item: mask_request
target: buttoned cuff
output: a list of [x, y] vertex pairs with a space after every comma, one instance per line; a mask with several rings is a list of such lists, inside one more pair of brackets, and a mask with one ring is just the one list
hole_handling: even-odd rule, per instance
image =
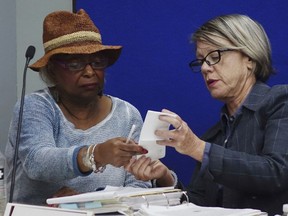
[[200, 172], [199, 174], [202, 175], [207, 168], [209, 163], [209, 155], [211, 147], [211, 143], [207, 142], [206, 141], [205, 145], [203, 157], [201, 165]]

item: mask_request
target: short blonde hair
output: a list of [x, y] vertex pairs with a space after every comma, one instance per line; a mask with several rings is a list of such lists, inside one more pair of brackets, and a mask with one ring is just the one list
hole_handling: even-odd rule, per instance
[[[201, 26], [192, 36], [192, 42], [205, 41], [213, 45], [221, 47], [225, 46], [225, 48], [237, 49], [253, 60], [256, 64], [254, 72], [256, 79], [264, 82], [269, 79], [270, 75], [274, 73], [274, 70], [272, 66], [271, 55], [271, 48], [269, 40], [265, 31], [263, 27], [257, 22], [253, 20], [249, 17], [245, 15], [237, 14], [232, 14], [228, 15], [219, 16], [210, 20]], [[219, 37], [229, 41], [232, 45], [231, 47], [227, 47], [227, 45], [223, 44], [215, 39], [215, 37]]]

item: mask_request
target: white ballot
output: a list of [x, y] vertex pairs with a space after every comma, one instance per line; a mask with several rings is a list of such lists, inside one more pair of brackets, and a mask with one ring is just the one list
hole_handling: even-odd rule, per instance
[[[158, 140], [161, 140], [162, 138], [155, 135], [155, 130], [169, 130], [170, 124], [164, 121], [161, 121], [159, 118], [160, 115], [165, 115], [169, 116], [176, 117], [176, 115], [172, 114], [154, 111], [148, 110], [147, 112], [141, 132], [139, 140], [139, 145], [148, 150], [148, 154], [145, 154], [146, 157], [150, 157], [152, 160], [156, 160], [165, 157], [166, 151], [166, 147], [164, 146], [159, 145], [155, 142]], [[139, 154], [138, 157], [140, 157]]]

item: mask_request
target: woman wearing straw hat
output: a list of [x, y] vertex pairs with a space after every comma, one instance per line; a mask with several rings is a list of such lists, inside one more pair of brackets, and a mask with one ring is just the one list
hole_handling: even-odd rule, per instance
[[[99, 31], [85, 11], [81, 9], [76, 14], [65, 11], [56, 11], [46, 16], [43, 25], [43, 43], [45, 51], [45, 55], [29, 67], [33, 70], [39, 72], [42, 79], [48, 84], [46, 88], [25, 96], [25, 102], [17, 167], [16, 182], [13, 202], [41, 205], [46, 203], [46, 199], [52, 196], [62, 188], [69, 188], [78, 193], [89, 192], [106, 185], [119, 186], [150, 187], [151, 183], [136, 180], [133, 176], [121, 167], [127, 164], [133, 155], [148, 152], [132, 140], [137, 140], [143, 123], [139, 111], [133, 106], [127, 102], [115, 97], [103, 94], [104, 85], [105, 69], [110, 66], [118, 59], [122, 47], [103, 45]], [[10, 185], [12, 165], [19, 110], [19, 103], [16, 103], [9, 133], [9, 139], [6, 149], [8, 176], [8, 190]], [[130, 141], [126, 139], [132, 126], [137, 125]]]

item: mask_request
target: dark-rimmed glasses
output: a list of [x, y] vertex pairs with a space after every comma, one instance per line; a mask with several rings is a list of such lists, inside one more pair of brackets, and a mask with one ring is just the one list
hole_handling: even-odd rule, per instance
[[189, 63], [189, 66], [193, 72], [201, 72], [201, 68], [204, 62], [209, 66], [211, 66], [217, 64], [221, 59], [221, 53], [223, 52], [230, 51], [234, 51], [234, 49], [230, 49], [226, 48], [227, 49], [222, 49], [214, 50], [210, 52], [202, 59], [198, 59], [194, 60]]
[[93, 68], [91, 69], [97, 70], [101, 70], [105, 69], [108, 65], [108, 59], [106, 58], [101, 58], [88, 62], [66, 62], [63, 60], [54, 59], [51, 61], [59, 65], [63, 68], [67, 70], [72, 72], [76, 72], [84, 70], [88, 64]]

